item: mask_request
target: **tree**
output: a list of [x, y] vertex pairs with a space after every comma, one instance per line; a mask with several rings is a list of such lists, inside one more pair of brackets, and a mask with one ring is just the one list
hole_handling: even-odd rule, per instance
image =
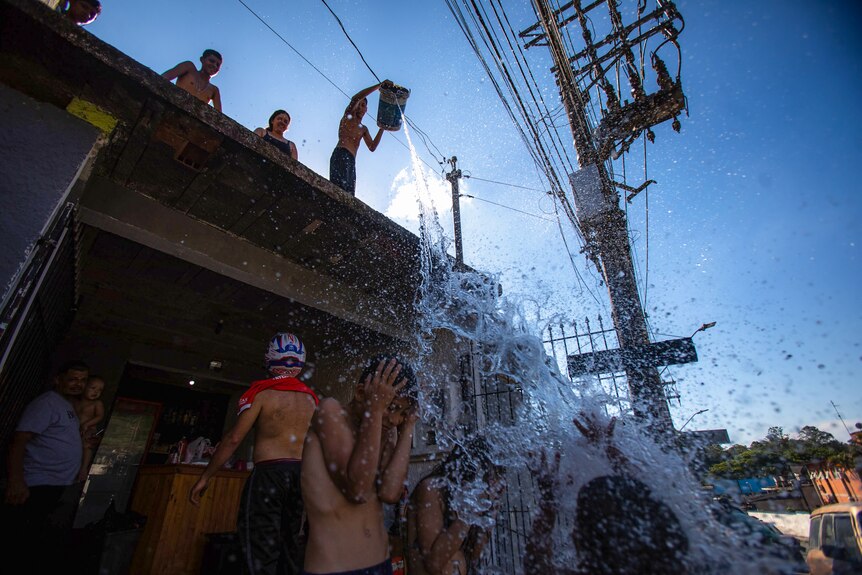
[[709, 467], [710, 474], [719, 477], [735, 479], [781, 475], [787, 473], [789, 464], [824, 463], [843, 466], [850, 466], [852, 457], [848, 446], [835, 439], [832, 435], [813, 426], [806, 426], [801, 429], [797, 438], [791, 438], [783, 432], [783, 427], [770, 427], [764, 440], [753, 441], [748, 448], [736, 445], [724, 451], [724, 459], [720, 458], [714, 453], [710, 453], [709, 461], [718, 461]]

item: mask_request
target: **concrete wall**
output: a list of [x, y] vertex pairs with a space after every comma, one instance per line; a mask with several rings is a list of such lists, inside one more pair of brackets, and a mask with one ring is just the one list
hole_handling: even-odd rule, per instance
[[89, 124], [49, 104], [40, 103], [0, 83], [0, 123], [3, 127], [3, 136], [0, 142], [0, 243], [0, 291], [5, 295], [11, 281], [24, 260], [28, 249], [40, 235], [59, 203], [66, 195], [99, 135], [99, 131]]
[[809, 528], [809, 513], [794, 513], [790, 514], [782, 513], [758, 512], [749, 512], [750, 515], [759, 519], [765, 522], [774, 524], [782, 533], [788, 535], [801, 539], [807, 539]]

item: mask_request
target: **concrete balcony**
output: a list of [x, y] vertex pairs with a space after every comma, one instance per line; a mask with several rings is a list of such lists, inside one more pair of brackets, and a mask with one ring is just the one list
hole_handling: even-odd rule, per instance
[[[24, 127], [11, 134], [42, 161], [35, 132], [57, 143], [67, 131], [79, 130], [90, 147], [65, 192], [38, 198], [39, 192], [10, 191], [51, 211], [66, 201], [76, 202], [75, 286], [76, 316], [62, 347], [51, 355], [85, 355], [96, 344], [121, 356], [124, 361], [166, 366], [191, 373], [206, 371], [210, 360], [223, 360], [221, 377], [238, 382], [259, 374], [263, 340], [280, 328], [303, 334], [317, 364], [344, 354], [360, 356], [404, 343], [414, 324], [413, 302], [419, 283], [419, 238], [270, 145], [227, 116], [193, 98], [146, 67], [32, 0], [1, 0], [0, 5], [0, 82], [5, 126], [15, 119]], [[62, 147], [44, 150], [44, 156], [63, 157], [83, 153]], [[348, 358], [328, 363], [342, 373]], [[44, 125], [22, 119], [24, 113], [34, 113]], [[44, 221], [30, 230], [35, 241]]]

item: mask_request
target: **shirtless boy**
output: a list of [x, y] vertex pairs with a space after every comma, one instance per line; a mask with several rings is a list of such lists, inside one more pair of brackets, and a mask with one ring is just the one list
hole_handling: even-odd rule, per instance
[[105, 386], [105, 381], [99, 376], [94, 375], [89, 377], [82, 396], [75, 402], [75, 408], [80, 424], [80, 431], [83, 443], [83, 456], [81, 468], [78, 475], [78, 482], [86, 480], [95, 451], [95, 446], [99, 443], [96, 435], [97, 425], [103, 420], [105, 412], [104, 405], [100, 398]]
[[302, 566], [303, 544], [301, 536], [303, 508], [300, 486], [300, 469], [305, 436], [318, 399], [312, 390], [296, 378], [304, 365], [305, 350], [301, 341], [294, 334], [278, 333], [270, 342], [266, 355], [267, 367], [272, 378], [254, 382], [251, 387], [239, 400], [239, 416], [233, 428], [222, 438], [202, 475], [192, 488], [190, 494], [191, 503], [198, 506], [212, 476], [224, 466], [251, 429], [255, 428], [254, 453], [254, 469], [244, 485], [237, 524], [246, 571], [253, 574], [300, 573]]
[[199, 71], [191, 61], [186, 61], [179, 64], [162, 74], [163, 77], [170, 81], [177, 80], [176, 85], [206, 104], [212, 103], [213, 107], [218, 111], [222, 111], [219, 88], [210, 83], [210, 79], [219, 72], [223, 60], [220, 53], [211, 49], [206, 49], [200, 58], [201, 66]]
[[356, 385], [353, 399], [345, 407], [333, 398], [323, 399], [315, 413], [306, 440], [302, 471], [302, 490], [310, 528], [304, 570], [307, 574], [335, 574], [360, 570], [363, 575], [392, 574], [387, 531], [384, 525], [383, 503], [396, 503], [403, 492], [415, 424], [418, 418], [415, 398], [415, 377], [410, 367], [391, 357], [377, 358], [367, 366]]
[[378, 89], [384, 84], [392, 82], [387, 81], [371, 86], [357, 93], [350, 101], [339, 124], [338, 137], [338, 143], [330, 158], [330, 181], [338, 186], [351, 195], [355, 196], [356, 173], [355, 160], [361, 141], [364, 141], [370, 152], [375, 151], [381, 139], [383, 130], [379, 128], [375, 138], [371, 138], [369, 130], [362, 124], [362, 120], [367, 110], [368, 105], [367, 96]]

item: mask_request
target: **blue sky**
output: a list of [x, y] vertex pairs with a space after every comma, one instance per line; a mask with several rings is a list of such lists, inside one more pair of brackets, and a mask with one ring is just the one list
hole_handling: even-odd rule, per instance
[[[745, 443], [765, 435], [769, 425], [782, 425], [788, 432], [813, 423], [846, 440], [830, 402], [834, 400], [849, 425], [862, 420], [862, 310], [856, 296], [862, 273], [858, 256], [862, 200], [854, 169], [862, 162], [860, 106], [862, 42], [852, 28], [862, 11], [855, 1], [812, 3], [792, 0], [750, 3], [713, 1], [677, 2], [687, 24], [681, 37], [683, 86], [691, 109], [679, 135], [660, 125], [656, 142], [648, 147], [648, 175], [659, 182], [627, 206], [642, 290], [655, 337], [688, 336], [704, 322], [717, 321], [717, 327], [695, 336], [700, 362], [667, 370], [678, 383], [682, 403], [671, 408], [678, 426], [704, 408], [686, 429], [728, 428], [732, 440]], [[445, 155], [458, 155], [460, 168], [476, 177], [535, 189], [529, 190], [472, 179], [462, 181], [462, 191], [482, 200], [462, 200], [465, 261], [479, 269], [500, 273], [506, 296], [521, 299], [541, 317], [608, 317], [605, 291], [578, 251], [578, 239], [564, 226], [582, 282], [576, 276], [563, 245], [546, 189], [484, 72], [442, 0], [416, 3], [328, 0], [376, 74], [412, 89], [406, 112]], [[214, 82], [221, 89], [224, 112], [250, 129], [263, 126], [272, 110], [285, 107], [294, 119], [287, 136], [297, 142], [300, 160], [325, 177], [341, 113], [349, 95], [376, 82], [321, 1], [243, 0], [329, 79], [322, 76], [262, 24], [238, 1], [106, 2], [102, 16], [86, 29], [159, 73], [186, 59], [195, 61], [205, 47], [219, 49], [226, 60]], [[409, 172], [409, 151], [387, 133], [377, 152], [359, 151], [357, 197], [415, 232], [417, 211]], [[445, 229], [452, 234], [449, 189], [432, 154], [417, 142], [421, 157], [432, 166], [429, 182]], [[529, 0], [508, 0], [504, 3], [514, 28], [521, 30], [534, 22]], [[529, 50], [537, 75], [551, 65], [545, 48]], [[627, 166], [634, 179], [642, 176], [639, 143]], [[367, 124], [372, 127], [377, 98], [371, 97]], [[548, 83], [543, 96], [556, 102], [556, 88]]]

